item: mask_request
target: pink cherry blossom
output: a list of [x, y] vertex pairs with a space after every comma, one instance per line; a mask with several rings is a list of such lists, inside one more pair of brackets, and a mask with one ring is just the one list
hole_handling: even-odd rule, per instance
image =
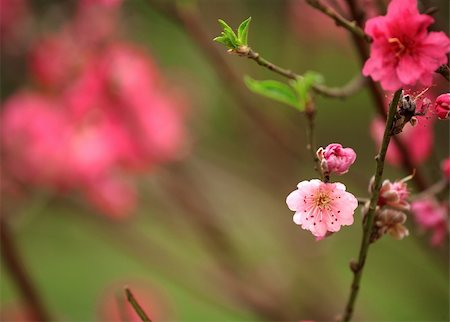
[[435, 102], [434, 110], [436, 115], [437, 115], [438, 119], [443, 120], [449, 119], [450, 117], [450, 93], [446, 93], [438, 96]]
[[83, 191], [87, 198], [94, 205], [102, 212], [114, 218], [119, 219], [125, 218], [133, 211], [136, 206], [137, 200], [137, 193], [134, 185], [122, 179], [111, 177], [105, 177], [104, 180], [96, 180], [86, 186], [86, 187]]
[[[408, 124], [404, 127], [402, 132], [396, 136], [403, 144], [407, 151], [411, 162], [415, 165], [419, 165], [428, 159], [432, 151], [434, 139], [433, 124], [435, 119], [424, 117], [418, 117], [418, 123], [413, 127]], [[386, 161], [393, 165], [398, 166], [402, 165], [402, 155], [395, 141], [391, 139], [386, 156]], [[372, 121], [371, 128], [371, 135], [377, 144], [378, 147], [381, 144], [385, 123], [381, 118], [377, 118]]]
[[429, 230], [433, 231], [433, 235], [431, 239], [431, 245], [436, 246], [442, 245], [448, 233], [448, 205], [440, 205], [436, 200], [432, 199], [422, 199], [412, 202], [412, 210], [416, 223], [424, 230]]
[[350, 167], [356, 159], [356, 154], [354, 150], [350, 148], [343, 148], [342, 145], [335, 143], [328, 145], [324, 150], [321, 146], [317, 152], [318, 157], [321, 162], [321, 166], [324, 173], [332, 174], [331, 173], [340, 175], [344, 174], [348, 172]]
[[391, 0], [386, 16], [380, 16], [368, 20], [365, 26], [365, 31], [372, 39], [370, 58], [366, 62], [362, 71], [365, 76], [371, 76], [373, 80], [381, 82], [381, 86], [386, 90], [394, 91], [406, 85], [412, 85], [419, 81], [426, 86], [431, 86], [433, 73], [440, 65], [448, 63], [446, 54], [450, 51], [450, 41], [444, 32], [428, 32], [427, 28], [435, 21], [432, 17], [424, 14], [420, 14], [417, 8], [417, 0]]
[[341, 183], [325, 183], [319, 180], [315, 179], [308, 181], [303, 181], [298, 184], [298, 189], [288, 195], [286, 202], [290, 210], [295, 211], [293, 219], [296, 224], [301, 226], [303, 229], [310, 230], [314, 236], [319, 237], [325, 236], [327, 232], [335, 232], [339, 231], [342, 225], [351, 225], [353, 222], [353, 214], [358, 205], [357, 199], [350, 193], [345, 191], [346, 187]]
[[450, 157], [442, 161], [441, 166], [441, 167], [444, 177], [450, 180]]

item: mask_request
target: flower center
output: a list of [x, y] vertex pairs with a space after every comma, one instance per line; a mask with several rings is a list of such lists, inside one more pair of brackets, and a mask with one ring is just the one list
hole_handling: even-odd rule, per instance
[[397, 38], [389, 38], [388, 41], [393, 46], [396, 56], [398, 57], [400, 56], [407, 50], [404, 44]]
[[323, 208], [325, 207], [330, 203], [331, 199], [327, 193], [321, 192], [315, 197], [315, 203], [319, 208]]

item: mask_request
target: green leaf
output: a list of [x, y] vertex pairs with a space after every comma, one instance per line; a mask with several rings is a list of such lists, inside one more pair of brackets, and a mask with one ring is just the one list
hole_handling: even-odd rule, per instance
[[220, 36], [213, 39], [216, 41], [223, 44], [229, 48], [232, 49], [236, 49], [239, 45], [239, 41], [235, 33], [229, 25], [224, 21], [220, 19], [218, 21], [221, 26], [222, 26], [223, 30]]
[[238, 39], [240, 43], [240, 45], [248, 45], [248, 31], [251, 20], [251, 17], [248, 18], [242, 22], [238, 28]]
[[291, 81], [290, 84], [295, 90], [298, 96], [299, 106], [302, 111], [305, 107], [306, 103], [310, 100], [310, 92], [312, 88], [315, 84], [322, 83], [323, 79], [322, 75], [318, 74], [319, 73], [308, 71], [303, 76]]
[[293, 107], [300, 110], [296, 93], [291, 87], [284, 83], [278, 81], [272, 80], [257, 81], [248, 76], [245, 76], [244, 80], [248, 88], [252, 91], [256, 93], [261, 95], [283, 103]]
[[233, 44], [227, 36], [222, 35], [215, 38], [213, 40], [224, 45], [229, 48], [233, 47]]

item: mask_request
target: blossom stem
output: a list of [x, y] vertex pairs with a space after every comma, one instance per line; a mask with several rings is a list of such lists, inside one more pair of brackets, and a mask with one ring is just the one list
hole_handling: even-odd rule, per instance
[[363, 235], [359, 253], [358, 262], [351, 267], [354, 274], [351, 286], [351, 291], [347, 303], [342, 321], [347, 322], [351, 320], [354, 311], [354, 307], [360, 286], [360, 283], [370, 244], [370, 238], [374, 222], [376, 208], [379, 196], [384, 168], [386, 154], [392, 135], [393, 135], [392, 130], [394, 120], [394, 116], [397, 110], [398, 103], [402, 93], [402, 89], [396, 91], [390, 104], [382, 142], [378, 155], [376, 157], [376, 168], [373, 187], [368, 212], [367, 212], [363, 229]]
[[317, 149], [315, 139], [315, 119], [316, 111], [314, 107], [314, 103], [311, 98], [306, 104], [305, 113], [308, 125], [307, 128], [307, 148], [310, 152], [314, 163], [314, 168], [319, 174], [322, 180], [326, 179], [325, 182], [329, 182], [329, 175], [324, 178], [324, 174], [321, 170], [320, 161], [316, 153]]
[[[341, 87], [329, 87], [322, 85], [318, 84], [314, 84], [312, 88], [316, 93], [326, 97], [335, 98], [345, 98], [351, 96], [356, 93], [362, 88], [366, 85], [366, 79], [360, 75], [357, 76]], [[302, 76], [288, 69], [283, 68], [260, 56], [259, 52], [256, 52], [250, 48], [246, 48], [245, 52], [239, 52], [239, 54], [253, 60], [258, 64], [274, 72], [287, 78], [294, 80]]]
[[26, 271], [25, 266], [19, 253], [9, 226], [4, 213], [0, 214], [0, 247], [4, 264], [18, 288], [18, 289], [32, 314], [32, 318], [39, 321], [51, 321], [50, 315], [43, 303], [35, 286]]
[[331, 18], [335, 21], [336, 25], [343, 27], [355, 35], [363, 39], [368, 42], [372, 41], [371, 37], [366, 34], [365, 33], [362, 28], [359, 27], [355, 21], [350, 21], [345, 18], [334, 9], [330, 6], [323, 3], [319, 0], [307, 0], [307, 3], [311, 6], [320, 11]]
[[142, 308], [134, 296], [130, 289], [126, 287], [125, 289], [125, 293], [128, 301], [131, 305], [136, 313], [143, 322], [151, 322], [151, 320]]

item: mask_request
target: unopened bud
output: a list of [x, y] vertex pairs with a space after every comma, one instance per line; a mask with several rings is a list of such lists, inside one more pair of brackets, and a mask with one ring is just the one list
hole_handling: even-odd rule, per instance
[[321, 167], [323, 173], [342, 175], [348, 172], [351, 165], [355, 162], [356, 158], [356, 154], [354, 150], [350, 148], [343, 148], [342, 145], [335, 143], [329, 145], [325, 148], [320, 147], [317, 151], [316, 154], [320, 161]]

